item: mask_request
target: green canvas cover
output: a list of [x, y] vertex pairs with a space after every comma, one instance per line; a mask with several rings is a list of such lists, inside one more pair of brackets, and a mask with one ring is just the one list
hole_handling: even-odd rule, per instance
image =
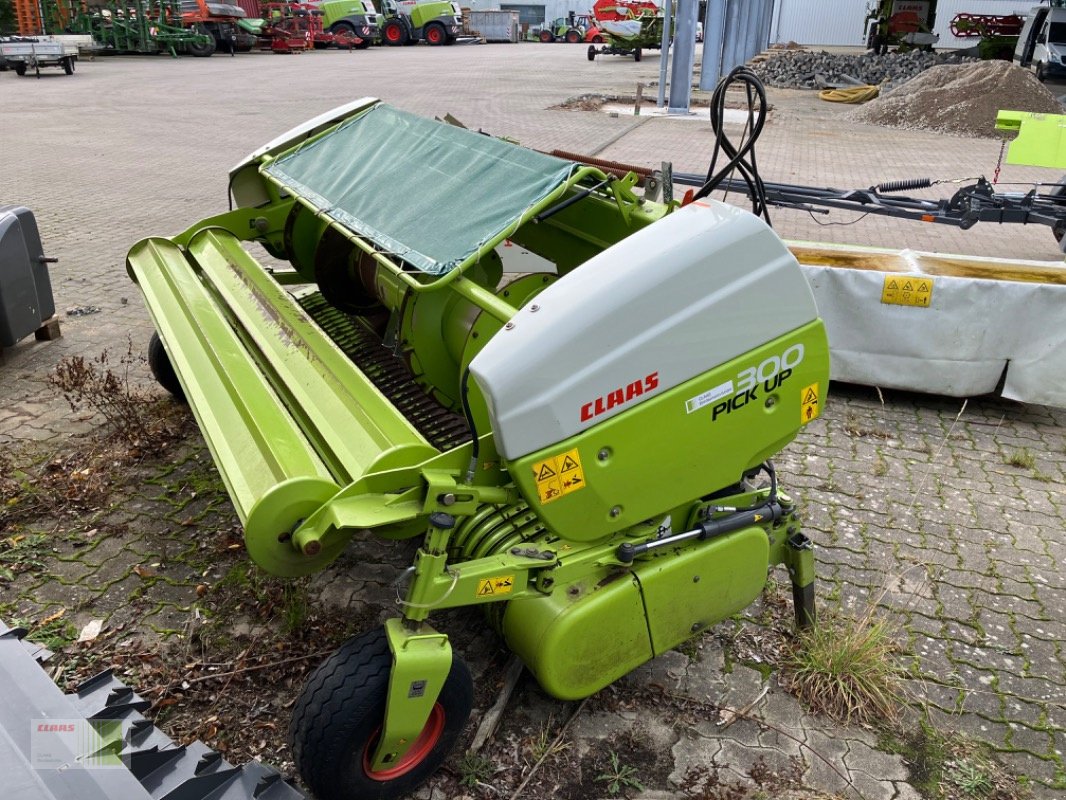
[[333, 220], [427, 274], [444, 275], [457, 267], [486, 241], [508, 230], [524, 212], [547, 196], [570, 177], [579, 165], [458, 127], [429, 120], [380, 103], [328, 133], [267, 165], [262, 171], [292, 193], [305, 199]]

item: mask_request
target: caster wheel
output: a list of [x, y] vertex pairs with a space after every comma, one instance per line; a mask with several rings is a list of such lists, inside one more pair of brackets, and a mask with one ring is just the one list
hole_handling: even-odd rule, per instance
[[320, 800], [390, 800], [409, 794], [430, 776], [446, 758], [466, 724], [472, 705], [472, 681], [465, 663], [456, 658], [423, 731], [396, 765], [374, 773], [369, 765], [384, 720], [392, 658], [384, 630], [377, 629], [348, 640], [313, 673], [295, 705], [289, 733], [295, 764], [302, 778]]
[[178, 400], [185, 401], [185, 395], [184, 390], [174, 370], [164, 346], [157, 332], [152, 334], [148, 348], [148, 359], [150, 370], [159, 384]]

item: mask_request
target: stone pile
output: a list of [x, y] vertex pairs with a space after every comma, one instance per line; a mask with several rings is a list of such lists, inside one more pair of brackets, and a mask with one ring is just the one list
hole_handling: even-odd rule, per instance
[[1063, 105], [1030, 72], [1005, 61], [986, 61], [972, 64], [936, 66], [850, 113], [852, 120], [897, 128], [930, 130], [971, 137], [992, 138], [1002, 135], [994, 126], [998, 110], [1009, 110], [1056, 114], [1064, 113]]
[[875, 54], [871, 51], [858, 55], [808, 51], [788, 51], [778, 52], [762, 61], [753, 64], [752, 68], [767, 85], [782, 88], [811, 89], [868, 84], [878, 85], [888, 82], [898, 84], [909, 80], [928, 68], [941, 64], [957, 64], [976, 60], [969, 57], [913, 50], [906, 53]]

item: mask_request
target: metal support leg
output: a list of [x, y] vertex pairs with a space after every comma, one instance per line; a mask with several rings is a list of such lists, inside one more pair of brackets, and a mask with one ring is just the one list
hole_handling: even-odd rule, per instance
[[793, 589], [793, 600], [797, 627], [803, 629], [811, 627], [816, 621], [815, 596], [815, 565], [812, 541], [800, 531], [788, 539], [790, 557], [788, 567]]

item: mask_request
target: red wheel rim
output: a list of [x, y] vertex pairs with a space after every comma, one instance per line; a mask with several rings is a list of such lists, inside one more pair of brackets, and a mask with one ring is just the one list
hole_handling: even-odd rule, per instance
[[387, 38], [391, 41], [399, 41], [400, 37], [400, 29], [396, 26], [390, 26], [386, 32]]
[[438, 702], [433, 708], [425, 726], [414, 743], [395, 766], [375, 772], [371, 770], [371, 755], [377, 744], [381, 729], [377, 729], [365, 748], [363, 756], [363, 770], [370, 779], [383, 782], [393, 780], [406, 774], [418, 766], [430, 754], [442, 735], [445, 725], [445, 715], [443, 707]]
[[436, 43], [441, 41], [442, 37], [439, 29], [435, 28], [431, 28], [427, 35], [428, 40], [432, 43]]

